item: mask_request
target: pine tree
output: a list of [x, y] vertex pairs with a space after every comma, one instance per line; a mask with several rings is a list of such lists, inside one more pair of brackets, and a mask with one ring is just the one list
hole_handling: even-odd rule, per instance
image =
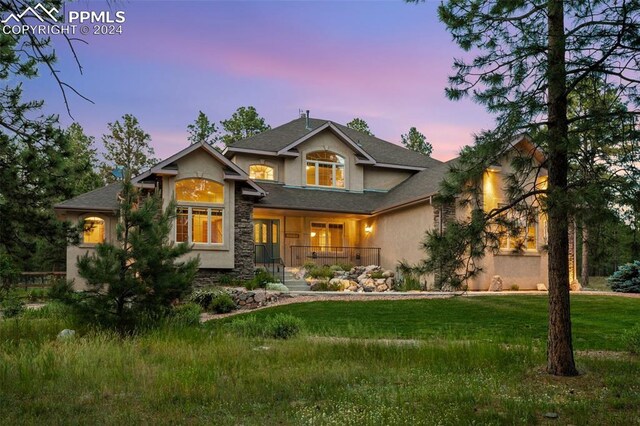
[[86, 319], [125, 332], [133, 330], [146, 320], [159, 318], [167, 313], [172, 303], [186, 294], [190, 289], [199, 265], [199, 257], [184, 261], [178, 259], [191, 250], [187, 243], [173, 244], [169, 237], [175, 215], [175, 206], [172, 202], [163, 212], [161, 199], [156, 195], [145, 196], [133, 185], [127, 172], [120, 197], [116, 242], [97, 244], [95, 254], [79, 257], [77, 264], [80, 276], [85, 279], [88, 289], [78, 301], [76, 306]]
[[70, 153], [70, 161], [75, 170], [74, 177], [70, 179], [74, 187], [73, 189], [74, 195], [79, 195], [100, 187], [102, 184], [102, 180], [98, 171], [99, 165], [97, 150], [95, 147], [95, 137], [86, 135], [82, 126], [78, 123], [72, 123], [65, 132], [65, 135], [68, 140]]
[[112, 182], [117, 179], [113, 176], [112, 171], [120, 167], [134, 176], [154, 165], [158, 161], [153, 157], [154, 149], [148, 144], [151, 140], [150, 136], [141, 128], [137, 118], [130, 114], [125, 114], [122, 118], [122, 123], [117, 120], [107, 125], [110, 133], [103, 135], [102, 139], [105, 150], [104, 157], [106, 161], [101, 165], [103, 177], [107, 182]]
[[371, 131], [368, 124], [365, 120], [356, 117], [346, 124], [346, 126], [352, 129], [369, 135], [374, 136], [374, 135]]
[[222, 140], [227, 146], [235, 142], [258, 134], [271, 128], [257, 112], [254, 106], [249, 106], [247, 107], [240, 107], [233, 113], [231, 118], [220, 122], [223, 128], [226, 133], [222, 136]]
[[[441, 192], [443, 202], [463, 202], [473, 210], [469, 222], [449, 227], [452, 231], [451, 239], [432, 234], [425, 240], [425, 247], [443, 253], [444, 243], [456, 240], [467, 245], [456, 260], [463, 268], [472, 267], [455, 280], [464, 280], [477, 271], [473, 260], [484, 256], [483, 246], [496, 247], [497, 235], [491, 231], [509, 209], [530, 220], [539, 214], [531, 200], [537, 199], [548, 220], [549, 321], [547, 345], [547, 372], [556, 375], [577, 375], [573, 355], [569, 295], [569, 214], [576, 204], [575, 194], [581, 188], [570, 185], [570, 161], [576, 154], [576, 145], [570, 135], [571, 128], [589, 117], [568, 117], [568, 99], [583, 81], [591, 77], [599, 77], [610, 83], [620, 98], [626, 99], [632, 104], [628, 112], [608, 111], [608, 118], [634, 115], [639, 100], [640, 30], [638, 2], [613, 3], [596, 1], [570, 2], [555, 0], [534, 3], [497, 0], [451, 0], [439, 6], [439, 14], [458, 45], [466, 51], [474, 51], [469, 61], [456, 60], [447, 95], [455, 101], [469, 95], [496, 115], [496, 128], [477, 135], [475, 146], [462, 150], [460, 159], [444, 182]], [[482, 211], [481, 188], [482, 176], [492, 163], [512, 149], [511, 143], [515, 135], [529, 133], [537, 150], [516, 155], [512, 163], [513, 172], [506, 177], [507, 205], [487, 212]], [[546, 185], [529, 184], [542, 169], [549, 170]], [[542, 162], [533, 161], [534, 152], [543, 152]], [[450, 260], [444, 257], [429, 266]]]
[[216, 124], [210, 121], [206, 114], [200, 111], [194, 123], [188, 125], [187, 128], [189, 134], [188, 139], [191, 144], [198, 143], [206, 143], [214, 146], [219, 149], [216, 145], [220, 138]]
[[401, 135], [401, 142], [406, 148], [424, 155], [430, 156], [433, 150], [432, 146], [426, 139], [425, 135], [418, 131], [415, 127], [411, 127], [408, 133]]

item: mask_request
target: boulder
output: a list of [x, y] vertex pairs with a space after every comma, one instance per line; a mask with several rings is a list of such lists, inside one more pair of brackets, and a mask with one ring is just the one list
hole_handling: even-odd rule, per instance
[[351, 285], [345, 290], [348, 291], [354, 292], [359, 290], [358, 286], [356, 285]]
[[59, 340], [68, 340], [74, 338], [75, 334], [75, 330], [67, 329], [63, 329], [62, 331], [58, 333], [57, 338]]
[[380, 284], [382, 285], [378, 285], [375, 290], [377, 292], [384, 292], [388, 290], [388, 287], [384, 284]]
[[332, 278], [329, 282], [329, 284], [333, 286], [337, 286], [340, 285], [341, 280], [338, 278]]
[[383, 285], [385, 284], [386, 280], [385, 278], [381, 278], [379, 279], [375, 279], [375, 282], [376, 286]]
[[265, 301], [265, 293], [261, 291], [259, 292], [254, 293], [253, 298], [256, 303], [260, 303], [264, 301]]
[[387, 270], [383, 272], [382, 276], [385, 278], [393, 277], [394, 275], [393, 271]]
[[547, 288], [545, 284], [543, 283], [538, 283], [537, 286], [537, 290], [540, 291], [547, 291]]
[[502, 276], [496, 275], [492, 277], [490, 286], [489, 287], [489, 291], [502, 291], [503, 289], [503, 281], [501, 277]]
[[390, 277], [385, 280], [385, 283], [390, 289], [393, 288], [395, 283], [393, 278], [391, 277]]

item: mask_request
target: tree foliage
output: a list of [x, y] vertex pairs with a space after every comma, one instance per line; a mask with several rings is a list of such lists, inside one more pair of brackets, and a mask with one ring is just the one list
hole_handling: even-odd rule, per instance
[[125, 114], [122, 118], [122, 123], [118, 120], [112, 123], [108, 123], [107, 127], [110, 133], [103, 135], [102, 139], [105, 151], [104, 156], [105, 161], [102, 165], [103, 178], [108, 182], [112, 182], [117, 179], [110, 172], [119, 167], [124, 168], [125, 172], [129, 172], [133, 177], [146, 169], [154, 165], [157, 161], [154, 157], [154, 149], [150, 146], [151, 136], [142, 129], [136, 117], [130, 114]]
[[77, 263], [79, 275], [85, 279], [88, 287], [76, 305], [86, 319], [125, 332], [134, 329], [143, 322], [164, 316], [168, 311], [172, 303], [189, 292], [199, 265], [199, 257], [185, 261], [179, 259], [191, 249], [186, 243], [173, 244], [169, 237], [175, 215], [175, 204], [170, 204], [163, 212], [161, 198], [157, 195], [143, 195], [131, 182], [127, 173], [120, 196], [120, 206], [117, 218], [116, 241], [98, 244], [94, 254], [86, 254], [78, 259]]
[[[569, 214], [577, 204], [577, 195], [587, 182], [572, 181], [569, 174], [572, 159], [577, 159], [580, 139], [572, 136], [572, 132], [581, 132], [585, 123], [614, 118], [631, 123], [640, 99], [638, 89], [640, 62], [640, 5], [637, 1], [605, 2], [598, 1], [568, 2], [557, 0], [530, 2], [467, 0], [451, 0], [439, 6], [439, 15], [458, 45], [469, 53], [468, 58], [454, 60], [455, 74], [450, 77], [446, 94], [455, 101], [469, 96], [496, 116], [495, 128], [477, 134], [475, 146], [464, 149], [442, 187], [442, 202], [461, 202], [473, 211], [469, 220], [446, 228], [444, 233], [453, 232], [466, 236], [467, 253], [477, 253], [482, 257], [486, 251], [472, 245], [479, 242], [470, 235], [478, 229], [485, 229], [481, 245], [495, 248], [496, 234], [490, 230], [505, 230], [497, 224], [509, 209], [528, 220], [540, 217], [539, 207], [548, 221], [549, 300], [548, 372], [558, 375], [577, 375], [573, 358], [568, 284], [569, 280], [568, 249]], [[531, 149], [517, 150], [511, 161], [511, 172], [505, 175], [505, 205], [486, 211], [482, 207], [481, 183], [485, 171], [494, 163], [514, 151], [512, 143], [517, 134], [532, 134]], [[568, 101], [590, 77], [600, 80], [620, 102], [630, 105], [624, 110], [614, 108], [597, 114], [596, 121], [592, 113], [569, 117]], [[638, 152], [637, 145], [622, 158], [632, 170], [637, 163]], [[462, 279], [475, 275], [478, 270], [478, 259], [471, 259]], [[635, 139], [633, 127], [616, 136], [617, 142]], [[549, 171], [543, 186], [537, 178]], [[433, 232], [427, 239], [431, 242], [438, 242]]]
[[626, 264], [619, 267], [619, 269], [607, 279], [608, 283], [612, 290], [616, 292], [635, 293], [640, 293], [640, 261], [634, 261], [636, 262]]
[[402, 145], [411, 150], [422, 154], [428, 156], [432, 155], [433, 148], [431, 144], [426, 140], [426, 136], [417, 130], [416, 127], [411, 127], [407, 134], [402, 134], [401, 139]]
[[73, 123], [65, 130], [65, 135], [68, 140], [71, 158], [70, 158], [77, 170], [76, 176], [72, 181], [74, 195], [79, 195], [100, 187], [102, 183], [102, 180], [98, 169], [99, 163], [97, 153], [95, 146], [95, 137], [86, 135], [82, 126], [78, 123]]
[[374, 135], [371, 131], [368, 124], [364, 119], [358, 118], [356, 117], [346, 124], [346, 126], [352, 129], [369, 135], [374, 136]]
[[222, 138], [223, 143], [228, 146], [234, 142], [250, 137], [270, 129], [270, 125], [266, 124], [265, 119], [261, 117], [253, 106], [246, 107], [240, 107], [233, 113], [231, 118], [220, 122], [225, 132]]
[[[40, 270], [64, 267], [65, 240], [68, 227], [57, 220], [52, 208], [55, 203], [75, 195], [78, 188], [74, 185], [86, 170], [85, 164], [76, 164], [73, 157], [74, 147], [65, 133], [59, 128], [57, 116], [46, 116], [41, 112], [43, 100], [23, 100], [23, 87], [38, 76], [40, 68], [47, 69], [57, 83], [66, 102], [66, 90], [74, 90], [62, 82], [55, 68], [56, 57], [48, 37], [39, 37], [31, 32], [26, 31], [19, 34], [0, 34], [0, 79], [2, 83], [0, 94], [0, 252], [15, 270]], [[29, 5], [34, 6], [35, 2], [14, 1], [0, 3], [0, 14], [4, 17], [11, 13], [17, 16]], [[46, 255], [37, 260], [33, 254], [38, 251]], [[60, 1], [49, 4], [60, 8]], [[27, 17], [20, 17], [20, 21], [24, 24]]]
[[194, 123], [188, 125], [187, 128], [189, 134], [188, 139], [191, 144], [198, 143], [206, 143], [215, 146], [220, 139], [217, 128], [214, 122], [211, 122], [206, 114], [200, 111]]

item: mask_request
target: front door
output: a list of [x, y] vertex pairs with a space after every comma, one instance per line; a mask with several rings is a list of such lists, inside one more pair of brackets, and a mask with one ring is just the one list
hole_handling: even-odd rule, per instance
[[282, 256], [280, 256], [279, 227], [280, 220], [266, 219], [254, 219], [254, 239], [256, 258], [256, 263], [270, 263]]

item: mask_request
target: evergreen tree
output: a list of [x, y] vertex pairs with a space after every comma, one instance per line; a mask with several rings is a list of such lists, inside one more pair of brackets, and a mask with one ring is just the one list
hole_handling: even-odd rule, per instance
[[368, 123], [364, 120], [356, 117], [352, 120], [346, 124], [346, 126], [352, 129], [369, 135], [374, 136], [369, 127]]
[[402, 134], [401, 137], [402, 144], [408, 149], [422, 154], [428, 156], [430, 156], [433, 150], [432, 146], [426, 139], [425, 135], [418, 131], [415, 127], [411, 127], [407, 134]]
[[240, 107], [233, 113], [231, 118], [220, 122], [223, 128], [226, 133], [222, 136], [222, 140], [226, 146], [242, 139], [248, 138], [271, 128], [270, 126], [266, 124], [265, 119], [261, 117], [253, 106], [246, 107]]
[[69, 159], [76, 171], [75, 176], [69, 179], [72, 181], [74, 195], [79, 195], [100, 187], [102, 184], [102, 180], [98, 171], [99, 165], [97, 150], [94, 145], [95, 141], [95, 137], [86, 135], [82, 126], [78, 123], [73, 123], [66, 130], [65, 135], [68, 140], [71, 158]]
[[[455, 60], [456, 73], [451, 77], [447, 95], [455, 100], [470, 96], [496, 115], [496, 128], [478, 135], [474, 146], [463, 150], [457, 164], [444, 182], [441, 192], [443, 202], [464, 202], [473, 210], [469, 221], [448, 227], [443, 237], [431, 232], [424, 246], [441, 259], [428, 261], [430, 267], [451, 261], [444, 255], [447, 242], [457, 256], [460, 268], [470, 271], [453, 278], [460, 282], [478, 271], [476, 260], [485, 254], [483, 247], [495, 247], [499, 238], [493, 230], [503, 221], [505, 211], [513, 211], [529, 220], [539, 217], [538, 205], [548, 219], [549, 320], [547, 346], [547, 372], [556, 375], [575, 375], [570, 314], [568, 249], [569, 213], [577, 204], [575, 193], [581, 188], [569, 185], [570, 159], [576, 156], [577, 147], [570, 135], [570, 128], [589, 117], [568, 118], [568, 99], [585, 79], [598, 76], [611, 84], [618, 96], [629, 101], [634, 111], [639, 99], [638, 81], [640, 42], [639, 4], [635, 2], [614, 3], [597, 1], [569, 2], [554, 0], [536, 3], [495, 0], [451, 0], [439, 6], [439, 14], [456, 42], [466, 51], [474, 51], [470, 61]], [[513, 173], [506, 176], [506, 205], [487, 212], [482, 210], [481, 188], [482, 176], [492, 163], [512, 149], [511, 143], [516, 135], [524, 132], [534, 135], [533, 143], [544, 155], [541, 163], [533, 160], [534, 150], [517, 154], [512, 162]], [[535, 177], [544, 169], [548, 170], [548, 178], [543, 186]], [[608, 118], [638, 113], [633, 112], [609, 111]], [[464, 242], [466, 250], [457, 250]]]
[[191, 144], [198, 143], [206, 143], [215, 146], [220, 139], [216, 125], [210, 121], [206, 114], [200, 111], [194, 123], [188, 125], [187, 127], [189, 135], [188, 138]]
[[175, 215], [175, 206], [172, 202], [163, 212], [161, 198], [156, 195], [143, 196], [132, 184], [127, 172], [120, 197], [120, 205], [116, 230], [116, 242], [97, 244], [95, 254], [79, 257], [77, 265], [80, 276], [86, 280], [88, 288], [76, 305], [87, 320], [126, 332], [135, 329], [143, 321], [161, 317], [167, 313], [172, 303], [189, 292], [199, 265], [199, 257], [184, 262], [178, 259], [191, 250], [187, 243], [173, 244], [169, 237]]
[[102, 139], [105, 150], [104, 157], [106, 161], [101, 165], [103, 177], [107, 182], [112, 182], [117, 179], [112, 175], [112, 171], [119, 167], [124, 168], [125, 172], [129, 172], [133, 177], [146, 169], [154, 165], [158, 160], [153, 157], [154, 153], [153, 149], [149, 144], [151, 137], [140, 126], [137, 118], [130, 114], [125, 114], [122, 118], [122, 123], [117, 120], [113, 123], [108, 123], [109, 134], [103, 135]]

